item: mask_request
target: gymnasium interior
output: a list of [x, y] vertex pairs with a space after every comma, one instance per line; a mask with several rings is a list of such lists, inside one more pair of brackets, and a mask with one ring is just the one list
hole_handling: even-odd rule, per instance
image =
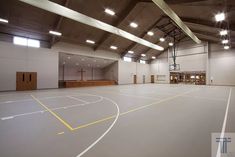
[[176, 157], [235, 157], [235, 0], [230, 0], [0, 0], [0, 157], [7, 157]]

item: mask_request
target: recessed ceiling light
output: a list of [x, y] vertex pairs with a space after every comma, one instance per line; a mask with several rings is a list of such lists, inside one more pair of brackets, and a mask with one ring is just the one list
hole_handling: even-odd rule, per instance
[[171, 42], [167, 45], [171, 46], [175, 45]]
[[113, 10], [106, 8], [105, 10], [105, 14], [106, 13], [113, 16], [115, 15], [115, 12]]
[[80, 65], [78, 64], [80, 63], [76, 63], [76, 66]]
[[86, 40], [86, 42], [91, 44], [95, 44], [95, 41], [91, 40], [87, 39], [89, 40]]
[[89, 67], [92, 65], [88, 64], [88, 68]]
[[142, 57], [145, 57], [147, 55], [145, 54], [141, 54]]
[[63, 65], [67, 64], [65, 63], [67, 62], [63, 62]]
[[85, 61], [85, 59], [83, 58], [80, 60]]
[[150, 31], [146, 33], [150, 36], [153, 36], [154, 34], [154, 32]]
[[152, 56], [152, 59], [156, 59], [156, 57], [154, 56]]
[[228, 33], [228, 31], [226, 30], [221, 30], [220, 33], [221, 36], [227, 35]]
[[128, 53], [133, 54], [135, 52], [130, 50], [129, 49]]
[[159, 40], [162, 42], [166, 41], [165, 40], [165, 38], [160, 38]]
[[222, 40], [222, 44], [226, 44], [230, 41], [226, 39], [227, 40]]
[[117, 50], [117, 46], [110, 46], [111, 49], [116, 50]]
[[138, 27], [138, 24], [134, 22], [131, 22], [130, 25], [131, 27], [136, 28]]
[[97, 62], [95, 59], [94, 62]]
[[225, 50], [230, 49], [230, 47], [226, 45], [225, 47], [224, 45], [224, 49], [227, 49]]
[[49, 31], [49, 33], [53, 35], [60, 36], [62, 35], [62, 33], [54, 31]]
[[4, 23], [8, 23], [8, 21], [9, 20], [5, 19], [0, 18], [0, 22]]
[[215, 15], [215, 20], [218, 22], [225, 20], [225, 14], [223, 13], [219, 13]]
[[71, 57], [69, 56], [66, 58], [71, 59]]

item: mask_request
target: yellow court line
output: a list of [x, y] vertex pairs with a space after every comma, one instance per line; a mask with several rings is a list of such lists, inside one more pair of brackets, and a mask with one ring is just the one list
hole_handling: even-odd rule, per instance
[[[154, 103], [153, 103], [139, 107], [129, 110], [125, 112], [121, 113], [120, 114], [119, 116], [125, 115], [131, 113], [145, 108], [150, 107], [154, 105], [155, 105], [165, 102], [169, 100], [171, 100], [178, 97], [182, 96], [191, 92], [195, 90], [191, 90], [186, 92], [185, 92], [181, 94], [176, 95], [168, 98], [163, 99]], [[111, 116], [95, 121], [93, 121], [93, 122], [78, 126], [79, 127], [73, 128], [72, 132], [73, 131], [83, 128], [93, 125], [106, 121], [110, 120], [111, 119], [115, 118], [115, 115], [112, 116]]]
[[61, 118], [54, 112], [45, 105], [39, 100], [35, 97], [32, 95], [30, 96], [42, 106], [55, 117], [63, 124], [70, 130], [73, 131], [74, 130], [72, 126], [67, 123], [66, 121]]

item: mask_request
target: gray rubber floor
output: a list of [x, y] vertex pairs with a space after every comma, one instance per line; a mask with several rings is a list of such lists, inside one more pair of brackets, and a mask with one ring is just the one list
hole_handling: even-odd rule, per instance
[[[228, 116], [226, 126], [226, 132], [235, 132], [235, 91], [234, 87], [212, 86], [171, 85], [144, 84], [146, 85], [129, 85], [83, 88], [47, 90], [43, 90], [28, 92], [4, 92], [0, 93], [0, 157], [77, 157], [81, 156], [88, 157], [211, 157], [211, 133], [217, 132], [221, 132], [225, 116], [227, 104], [229, 104]], [[230, 101], [228, 101], [230, 91], [232, 91]]]

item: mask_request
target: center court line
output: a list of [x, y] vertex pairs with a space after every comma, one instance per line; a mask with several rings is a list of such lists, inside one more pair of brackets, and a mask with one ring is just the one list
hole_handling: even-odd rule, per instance
[[[132, 112], [133, 112], [146, 108], [150, 107], [154, 105], [155, 105], [171, 100], [184, 95], [192, 92], [195, 91], [195, 90], [196, 89], [192, 90], [179, 94], [176, 95], [171, 97], [160, 100], [156, 102], [150, 103], [150, 104], [139, 107], [129, 110], [125, 112], [120, 113], [120, 116], [128, 114]], [[113, 115], [111, 116], [109, 116], [105, 118], [101, 119], [85, 124], [83, 124], [77, 127], [73, 128], [73, 131], [88, 127], [89, 126], [95, 125], [96, 124], [101, 123], [105, 121], [107, 121], [114, 118], [115, 116]], [[197, 88], [196, 90], [198, 90]]]
[[[221, 133], [220, 137], [221, 139], [224, 138], [225, 131], [227, 122], [228, 113], [231, 99], [232, 88], [230, 88], [230, 90], [227, 102], [226, 110], [224, 119]], [[221, 157], [221, 151], [220, 153], [221, 147], [220, 149], [221, 145], [219, 141], [217, 152], [216, 157]]]
[[61, 118], [54, 112], [40, 101], [35, 97], [32, 95], [30, 96], [43, 107], [49, 112], [63, 124], [70, 130], [72, 131], [73, 129], [70, 124], [69, 124]]

